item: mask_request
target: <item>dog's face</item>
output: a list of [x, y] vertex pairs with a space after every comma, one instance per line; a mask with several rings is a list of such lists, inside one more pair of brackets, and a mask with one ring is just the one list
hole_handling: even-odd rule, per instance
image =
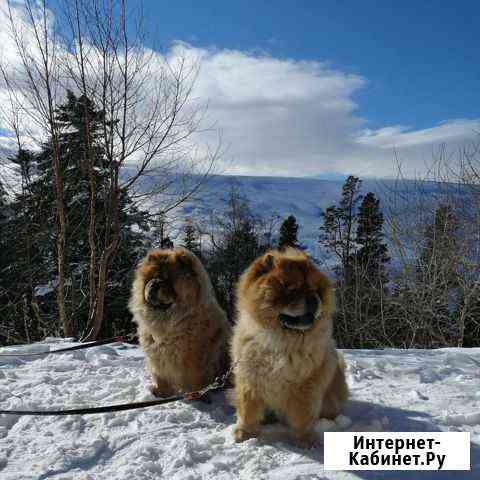
[[307, 332], [315, 327], [322, 319], [331, 315], [333, 308], [333, 299], [332, 286], [327, 276], [318, 270], [304, 253], [293, 249], [289, 249], [285, 252], [271, 251], [255, 261], [243, 276], [239, 289], [239, 297], [243, 306], [249, 310], [253, 318], [265, 326], [299, 332]]
[[152, 309], [161, 312], [167, 312], [195, 305], [198, 301], [201, 286], [198, 280], [195, 268], [196, 259], [191, 253], [184, 249], [163, 250], [159, 249], [150, 252], [142, 262], [137, 272], [143, 284], [143, 297], [146, 305]]

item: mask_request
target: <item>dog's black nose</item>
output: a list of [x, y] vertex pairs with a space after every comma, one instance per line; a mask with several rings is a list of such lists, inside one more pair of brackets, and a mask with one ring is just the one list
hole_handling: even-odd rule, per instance
[[161, 283], [159, 280], [152, 280], [149, 282], [148, 289], [148, 301], [150, 304], [154, 304], [158, 302], [158, 298], [157, 298], [159, 287], [160, 289]]
[[319, 304], [318, 298], [314, 295], [313, 295], [306, 297], [306, 308], [308, 313], [310, 313], [314, 314], [317, 312]]

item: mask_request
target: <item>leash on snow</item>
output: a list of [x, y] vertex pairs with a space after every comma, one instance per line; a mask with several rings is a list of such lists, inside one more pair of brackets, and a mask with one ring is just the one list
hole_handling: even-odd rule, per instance
[[119, 336], [97, 341], [95, 341], [67, 348], [63, 348], [55, 350], [42, 352], [8, 353], [0, 353], [0, 357], [23, 356], [42, 356], [46, 355], [62, 353], [70, 351], [79, 350], [85, 349], [108, 344], [113, 343], [122, 342], [126, 342], [132, 339], [130, 334], [126, 336]]
[[202, 398], [207, 392], [212, 391], [220, 390], [224, 389], [229, 377], [233, 370], [235, 364], [232, 364], [228, 370], [222, 375], [218, 377], [210, 384], [202, 389], [195, 391], [154, 400], [97, 407], [90, 407], [73, 409], [57, 410], [0, 410], [0, 414], [35, 416], [56, 416], [79, 415], [86, 415], [122, 411], [145, 408], [153, 406], [166, 404], [182, 400], [190, 401]]

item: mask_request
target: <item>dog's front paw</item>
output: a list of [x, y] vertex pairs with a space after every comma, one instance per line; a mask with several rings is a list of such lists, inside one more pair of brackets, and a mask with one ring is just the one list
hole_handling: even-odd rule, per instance
[[174, 395], [174, 390], [164, 385], [159, 385], [154, 383], [154, 384], [149, 385], [149, 387], [148, 387], [150, 391], [155, 397], [164, 398]]
[[309, 449], [317, 447], [319, 444], [319, 440], [317, 436], [313, 431], [297, 433], [295, 437], [295, 442], [298, 447], [305, 449]]
[[242, 442], [251, 438], [253, 438], [257, 436], [258, 432], [245, 429], [245, 427], [238, 425], [236, 425], [233, 434], [234, 438], [236, 442]]

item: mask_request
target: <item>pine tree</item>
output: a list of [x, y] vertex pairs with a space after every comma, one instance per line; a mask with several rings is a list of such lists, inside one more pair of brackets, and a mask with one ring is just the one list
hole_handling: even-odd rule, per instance
[[169, 227], [169, 223], [166, 217], [163, 213], [159, 213], [157, 217], [152, 223], [152, 246], [155, 248], [169, 249], [174, 248], [174, 243], [171, 239], [168, 233]]
[[[20, 190], [8, 204], [7, 209], [8, 213], [1, 225], [0, 240], [1, 256], [4, 255], [5, 260], [1, 262], [4, 266], [0, 274], [2, 304], [6, 309], [1, 313], [4, 327], [0, 334], [7, 334], [6, 343], [23, 343], [38, 339], [45, 336], [40, 324], [38, 302], [36, 296], [36, 286], [48, 283], [48, 274], [49, 262], [45, 255], [45, 245], [50, 240], [45, 230], [45, 214], [41, 209], [39, 203], [31, 191], [31, 178], [35, 169], [34, 154], [26, 150], [21, 150], [15, 155], [8, 158], [13, 165], [20, 180]], [[55, 296], [51, 295], [51, 304], [55, 303]], [[50, 335], [54, 333], [54, 329], [49, 331]]]
[[457, 310], [457, 315], [459, 315], [461, 308], [465, 309], [465, 314], [463, 324], [462, 347], [480, 347], [480, 288], [477, 284], [473, 289], [474, 294], [473, 298], [469, 299], [468, 304], [465, 306], [466, 300], [465, 298], [460, 298], [459, 300], [461, 304]]
[[253, 215], [246, 199], [233, 189], [230, 193], [228, 207], [223, 215], [214, 219], [214, 231], [212, 235], [212, 249], [204, 257], [207, 268], [220, 303], [231, 320], [234, 316], [235, 294], [235, 286], [240, 276], [252, 261], [270, 247], [264, 241], [265, 237], [261, 220]]
[[[70, 285], [66, 300], [68, 315], [73, 317], [84, 316], [85, 301], [88, 307], [88, 293], [77, 295], [77, 291], [85, 292], [85, 275], [88, 279], [90, 245], [88, 239], [90, 202], [89, 161], [91, 163], [97, 186], [95, 205], [97, 212], [97, 218], [95, 235], [98, 243], [103, 241], [105, 233], [111, 226], [106, 222], [106, 205], [108, 201], [108, 162], [98, 139], [103, 129], [103, 112], [98, 111], [90, 100], [82, 96], [77, 97], [69, 90], [65, 103], [56, 110], [55, 120], [59, 128], [58, 141], [59, 145], [60, 173], [63, 180], [66, 229], [65, 256], [66, 276]], [[50, 139], [42, 147], [41, 151], [35, 155], [34, 162], [35, 177], [30, 186], [30, 194], [34, 197], [39, 209], [45, 215], [42, 222], [46, 234], [50, 236], [50, 242], [56, 238], [55, 219], [57, 212], [51, 208], [55, 201], [54, 186], [54, 174], [52, 166], [53, 146]], [[49, 278], [56, 276], [56, 252], [51, 247], [44, 253], [49, 260]]]
[[[4, 227], [9, 216], [8, 208], [7, 193], [0, 179], [0, 228]], [[0, 234], [0, 241], [4, 240]]]
[[363, 197], [360, 193], [361, 182], [357, 177], [349, 176], [342, 187], [342, 195], [339, 204], [328, 207], [322, 215], [324, 221], [320, 229], [319, 243], [326, 248], [328, 252], [337, 258], [339, 264], [335, 269], [337, 276], [337, 309], [335, 325], [337, 342], [342, 346], [365, 348], [383, 346], [388, 339], [385, 335], [384, 320], [384, 310], [386, 306], [386, 285], [388, 280], [386, 266], [389, 260], [388, 251], [384, 238], [383, 227], [384, 220], [378, 199], [370, 192]]
[[192, 252], [198, 257], [201, 258], [201, 252], [199, 235], [190, 218], [187, 218], [184, 223], [183, 232], [183, 246]]
[[300, 246], [298, 242], [298, 232], [299, 226], [296, 220], [295, 216], [291, 215], [285, 219], [280, 228], [280, 234], [278, 244], [279, 248], [282, 249], [289, 247], [299, 248]]
[[320, 228], [319, 243], [331, 253], [337, 257], [340, 263], [339, 275], [346, 281], [356, 247], [354, 238], [356, 222], [356, 212], [358, 204], [362, 197], [360, 194], [361, 180], [357, 177], [353, 176], [349, 176], [346, 180], [342, 188], [342, 194], [339, 206], [333, 205], [329, 207], [322, 213], [323, 223]]
[[424, 244], [417, 263], [417, 276], [415, 288], [422, 292], [422, 304], [424, 311], [422, 320], [425, 327], [424, 335], [426, 339], [424, 343], [431, 346], [450, 345], [457, 345], [462, 332], [456, 320], [453, 307], [454, 299], [459, 296], [458, 291], [458, 266], [459, 224], [453, 208], [449, 205], [442, 205], [435, 210], [434, 221], [426, 227], [424, 237]]
[[[56, 110], [56, 121], [60, 127], [59, 140], [60, 169], [64, 185], [64, 197], [66, 228], [65, 260], [67, 285], [66, 298], [67, 312], [72, 320], [76, 333], [81, 334], [87, 325], [91, 302], [89, 285], [91, 245], [89, 241], [91, 196], [90, 181], [93, 174], [96, 184], [94, 238], [97, 251], [101, 252], [108, 240], [109, 233], [113, 227], [113, 221], [109, 215], [110, 174], [109, 161], [99, 140], [103, 127], [104, 114], [96, 109], [90, 100], [68, 91], [66, 102]], [[52, 159], [52, 141], [46, 141], [38, 153], [18, 152], [15, 161], [25, 176], [31, 176], [28, 186], [15, 200], [13, 205], [19, 225], [24, 227], [29, 240], [31, 254], [29, 264], [35, 265], [34, 258], [38, 258], [38, 265], [42, 265], [41, 272], [33, 272], [31, 279], [31, 291], [50, 292], [40, 295], [39, 302], [42, 319], [50, 319], [46, 324], [51, 329], [44, 334], [58, 334], [57, 313], [53, 295], [50, 291], [55, 289], [57, 276], [55, 212]], [[120, 323], [123, 328], [131, 328], [129, 315], [124, 299], [129, 290], [130, 273], [144, 250], [143, 235], [148, 226], [145, 214], [138, 209], [126, 192], [120, 191], [118, 198], [118, 214], [121, 227], [121, 241], [108, 266], [105, 309], [111, 320], [110, 324], [104, 326], [104, 332], [114, 331]], [[98, 265], [94, 265], [94, 276]], [[23, 270], [19, 263], [17, 270]]]
[[425, 231], [425, 242], [419, 259], [418, 270], [422, 275], [429, 277], [429, 281], [434, 283], [451, 285], [456, 283], [455, 277], [456, 275], [455, 271], [456, 265], [455, 258], [455, 254], [458, 244], [458, 235], [459, 223], [451, 206], [447, 205], [443, 205], [436, 209], [434, 221], [431, 225], [428, 225]]
[[389, 262], [388, 248], [384, 240], [383, 226], [384, 222], [384, 218], [379, 206], [380, 202], [376, 197], [374, 193], [369, 192], [364, 197], [357, 213], [357, 229], [355, 241], [359, 248], [355, 255], [356, 266], [361, 269], [364, 277], [371, 286], [385, 285], [387, 281], [385, 265]]
[[382, 330], [377, 327], [382, 324], [383, 313], [386, 303], [386, 287], [388, 280], [386, 266], [389, 261], [388, 248], [384, 240], [383, 226], [384, 220], [380, 207], [380, 201], [379, 201], [371, 191], [364, 196], [357, 213], [357, 227], [355, 241], [358, 250], [353, 254], [350, 277], [351, 281], [345, 296], [355, 300], [350, 306], [359, 324], [366, 324], [370, 323], [372, 327], [362, 335], [360, 347], [372, 347], [383, 345], [383, 337], [386, 331], [386, 327]]
[[10, 236], [9, 228], [9, 207], [7, 201], [7, 195], [5, 190], [1, 181], [0, 182], [0, 314], [3, 318], [5, 315], [4, 311], [9, 303], [8, 299], [10, 275], [9, 271], [11, 258], [10, 245], [13, 240]]

